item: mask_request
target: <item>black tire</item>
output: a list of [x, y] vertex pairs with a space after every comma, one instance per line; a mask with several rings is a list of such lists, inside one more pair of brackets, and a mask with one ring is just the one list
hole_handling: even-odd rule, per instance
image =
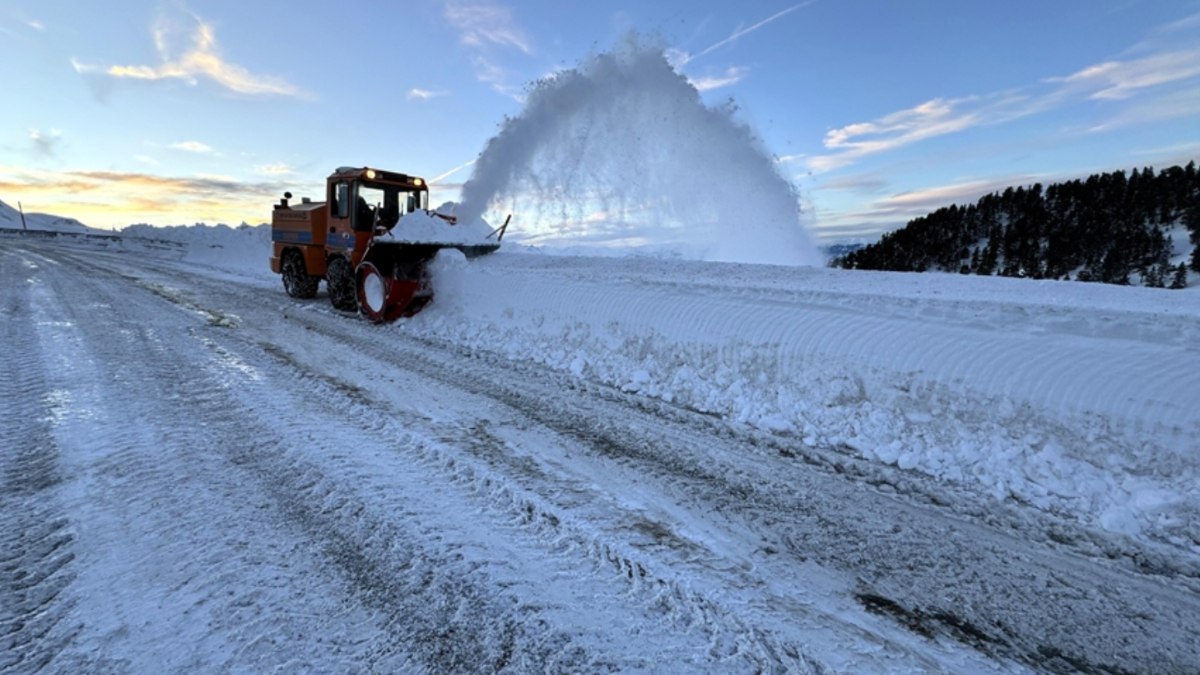
[[312, 298], [316, 295], [321, 277], [308, 275], [303, 257], [298, 250], [292, 249], [284, 253], [281, 263], [281, 274], [285, 292], [293, 298], [307, 299]]
[[335, 309], [346, 311], [357, 310], [355, 280], [348, 260], [341, 256], [333, 256], [329, 261], [327, 266], [326, 277], [327, 286], [331, 303]]

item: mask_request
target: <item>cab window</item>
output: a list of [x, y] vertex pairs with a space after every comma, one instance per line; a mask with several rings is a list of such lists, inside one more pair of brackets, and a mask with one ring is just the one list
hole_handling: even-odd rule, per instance
[[331, 195], [332, 207], [331, 212], [335, 218], [343, 219], [349, 217], [349, 185], [345, 182], [339, 182], [333, 186]]

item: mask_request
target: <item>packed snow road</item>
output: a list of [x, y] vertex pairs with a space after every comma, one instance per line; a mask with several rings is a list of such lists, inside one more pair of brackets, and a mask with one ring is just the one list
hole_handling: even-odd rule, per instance
[[1200, 565], [1184, 550], [1099, 532], [1075, 519], [982, 490], [858, 457], [847, 448], [763, 429], [468, 343], [457, 335], [373, 326], [315, 301], [292, 301], [269, 279], [239, 276], [170, 260], [21, 239], [0, 239], [0, 639], [2, 672], [322, 671], [435, 672], [619, 671], [826, 672], [1194, 672], [1200, 668]]

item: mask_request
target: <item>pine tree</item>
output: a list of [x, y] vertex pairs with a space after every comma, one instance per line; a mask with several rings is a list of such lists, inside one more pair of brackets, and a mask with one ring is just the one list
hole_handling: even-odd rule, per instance
[[1143, 285], [1147, 287], [1156, 288], [1163, 288], [1165, 274], [1160, 266], [1156, 265], [1150, 265], [1143, 274]]
[[1172, 289], [1183, 289], [1187, 287], [1187, 279], [1188, 273], [1187, 268], [1182, 262], [1175, 268], [1175, 272], [1170, 287]]
[[1070, 275], [1082, 280], [1128, 283], [1133, 275], [1140, 273], [1140, 282], [1151, 287], [1167, 284], [1176, 271], [1166, 230], [1181, 223], [1189, 230], [1195, 250], [1185, 263], [1200, 273], [1200, 178], [1194, 161], [1183, 168], [1175, 166], [1156, 173], [1152, 167], [1106, 173], [1051, 185], [1016, 186], [983, 196], [973, 205], [951, 205], [910, 221], [906, 226], [882, 237], [879, 242], [837, 261], [840, 266], [860, 269], [921, 271], [931, 269], [989, 275], [1061, 278]]

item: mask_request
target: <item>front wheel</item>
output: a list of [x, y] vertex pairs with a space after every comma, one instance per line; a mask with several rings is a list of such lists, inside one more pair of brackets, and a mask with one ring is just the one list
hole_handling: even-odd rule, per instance
[[326, 276], [327, 286], [331, 303], [335, 309], [346, 311], [355, 310], [357, 306], [355, 295], [355, 284], [349, 261], [340, 256], [335, 256], [328, 261]]

